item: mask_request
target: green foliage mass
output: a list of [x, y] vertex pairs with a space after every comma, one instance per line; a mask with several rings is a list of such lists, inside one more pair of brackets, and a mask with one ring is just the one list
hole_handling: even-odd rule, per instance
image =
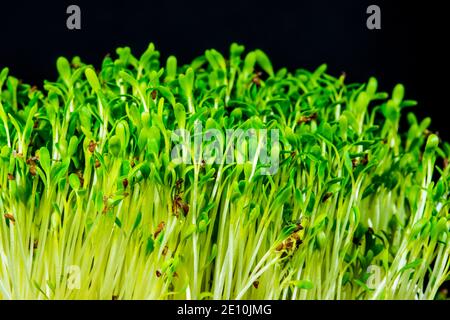
[[[233, 43], [227, 56], [210, 49], [187, 65], [179, 66], [174, 55], [164, 61], [151, 43], [139, 58], [127, 47], [117, 49], [117, 58], [105, 57], [99, 71], [75, 57], [70, 61], [62, 57], [56, 61], [59, 78], [55, 82], [45, 81], [42, 90], [20, 82], [4, 69], [0, 75], [0, 299], [384, 299], [434, 299], [449, 274], [449, 167], [450, 147], [427, 129], [431, 119], [418, 120], [412, 112], [406, 116], [410, 127], [399, 130], [401, 113], [416, 102], [404, 99], [404, 87], [398, 84], [390, 95], [377, 90], [377, 81], [373, 77], [366, 83], [345, 83], [345, 76], [334, 77], [326, 73], [325, 64], [312, 72], [305, 70], [274, 70], [268, 57], [260, 50], [244, 53], [244, 47]], [[224, 134], [227, 129], [265, 128], [280, 130], [279, 169], [272, 175], [261, 175], [262, 165], [250, 158], [244, 163], [209, 163], [176, 164], [171, 159], [172, 133], [182, 127], [193, 133], [195, 120]]]

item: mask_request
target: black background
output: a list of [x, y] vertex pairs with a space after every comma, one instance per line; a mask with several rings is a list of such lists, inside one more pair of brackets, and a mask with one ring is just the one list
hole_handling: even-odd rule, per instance
[[[227, 54], [230, 43], [234, 41], [245, 45], [247, 49], [261, 48], [269, 55], [275, 68], [284, 67], [313, 69], [326, 61], [332, 74], [338, 75], [345, 71], [348, 81], [364, 82], [371, 76], [377, 76], [382, 90], [390, 91], [397, 82], [405, 83], [407, 99], [419, 100], [419, 106], [415, 108], [420, 117], [431, 116], [433, 120], [431, 129], [439, 132], [441, 137], [450, 140], [450, 133], [447, 127], [447, 110], [449, 106], [448, 50], [445, 44], [449, 37], [449, 28], [445, 18], [444, 1], [423, 1], [415, 3], [408, 1], [325, 0], [295, 1], [211, 1], [207, 2], [189, 1], [91, 1], [72, 0], [53, 2], [10, 1], [0, 4], [0, 68], [8, 65], [11, 74], [29, 83], [40, 86], [44, 79], [56, 79], [55, 61], [57, 57], [79, 55], [83, 61], [99, 66], [106, 53], [113, 53], [118, 46], [130, 46], [135, 54], [141, 54], [150, 41], [154, 42], [164, 59], [171, 54], [175, 54], [181, 63], [188, 63], [209, 48], [215, 48]], [[67, 30], [66, 25], [66, 7], [74, 3], [81, 7], [82, 30]], [[366, 9], [372, 3], [381, 7], [382, 30], [368, 30], [366, 26]]]

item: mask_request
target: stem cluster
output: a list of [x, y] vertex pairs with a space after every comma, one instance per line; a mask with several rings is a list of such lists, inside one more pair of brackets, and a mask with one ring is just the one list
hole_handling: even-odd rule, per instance
[[[327, 74], [325, 65], [312, 72], [300, 69], [292, 72], [282, 68], [275, 73], [268, 58], [260, 49], [245, 54], [242, 46], [233, 43], [227, 58], [215, 50], [209, 50], [186, 66], [178, 66], [176, 57], [170, 56], [162, 66], [159, 52], [151, 44], [138, 59], [127, 47], [117, 49], [117, 58], [106, 57], [99, 72], [76, 57], [70, 62], [62, 57], [57, 60], [58, 78], [56, 82], [45, 81], [43, 91], [22, 83], [4, 69], [0, 76], [0, 298], [11, 299], [434, 299], [444, 281], [449, 277], [450, 262], [449, 215], [449, 146], [428, 130], [429, 118], [419, 122], [412, 112], [407, 115], [409, 129], [399, 132], [401, 111], [416, 102], [404, 99], [404, 87], [398, 84], [390, 95], [377, 91], [377, 81], [373, 78], [362, 84], [346, 84], [344, 76], [336, 78]], [[180, 128], [193, 132], [196, 120], [206, 129], [215, 129], [225, 135], [227, 129], [279, 129], [279, 169], [272, 175], [261, 174], [263, 166], [251, 158], [243, 163], [194, 162], [190, 164], [176, 164], [171, 160], [172, 133]], [[202, 141], [201, 151], [215, 141]]]

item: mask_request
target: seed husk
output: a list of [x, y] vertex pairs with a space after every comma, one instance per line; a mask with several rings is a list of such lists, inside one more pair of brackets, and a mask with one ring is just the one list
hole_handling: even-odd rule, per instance
[[158, 235], [162, 232], [165, 226], [165, 222], [163, 221], [161, 221], [158, 225], [154, 234], [154, 238], [156, 239]]
[[15, 223], [16, 220], [15, 219], [13, 215], [8, 213], [4, 214], [4, 216], [5, 218], [13, 223]]

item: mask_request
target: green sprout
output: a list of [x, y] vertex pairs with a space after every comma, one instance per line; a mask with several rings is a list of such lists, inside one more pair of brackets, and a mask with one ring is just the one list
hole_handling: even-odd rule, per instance
[[[419, 121], [413, 113], [407, 113], [408, 128], [400, 130], [401, 113], [417, 102], [404, 99], [404, 86], [396, 85], [391, 95], [378, 91], [378, 81], [371, 77], [367, 83], [345, 84], [345, 76], [335, 77], [327, 74], [325, 64], [311, 72], [301, 69], [291, 72], [285, 69], [274, 71], [268, 56], [259, 49], [244, 54], [244, 46], [232, 43], [228, 57], [215, 50], [209, 50], [188, 65], [180, 66], [173, 55], [164, 63], [151, 43], [140, 57], [133, 56], [129, 47], [117, 49], [117, 58], [105, 57], [99, 72], [76, 57], [69, 61], [61, 56], [55, 63], [60, 77], [54, 82], [44, 81], [43, 91], [19, 81], [5, 67], [0, 75], [0, 299], [434, 299], [441, 296], [440, 288], [450, 275], [449, 169], [450, 145], [428, 130], [430, 118]], [[184, 146], [189, 151], [185, 162], [174, 162], [174, 135], [181, 129], [190, 134]], [[279, 144], [259, 139], [255, 145], [243, 135], [251, 129], [278, 130]], [[266, 166], [257, 159], [266, 150], [278, 155], [278, 168], [271, 174], [264, 174]], [[240, 150], [235, 150], [224, 137], [232, 129]], [[216, 132], [216, 139], [203, 139], [200, 144], [192, 143], [208, 130]], [[222, 154], [206, 152], [221, 145]], [[253, 148], [257, 151], [253, 157], [244, 157]], [[231, 163], [224, 161], [226, 154], [233, 155]], [[195, 133], [199, 123], [203, 131]]]

